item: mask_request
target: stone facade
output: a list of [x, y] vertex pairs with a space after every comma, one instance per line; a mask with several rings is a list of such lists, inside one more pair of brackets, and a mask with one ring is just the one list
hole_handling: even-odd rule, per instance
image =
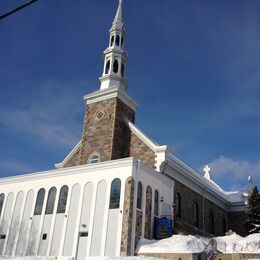
[[129, 177], [126, 181], [125, 186], [124, 202], [123, 219], [122, 229], [121, 244], [121, 256], [127, 256], [131, 255], [131, 251], [132, 233], [133, 213], [134, 190], [134, 181], [133, 177]]
[[65, 166], [66, 167], [71, 167], [79, 165], [79, 157], [80, 159], [79, 154], [80, 156], [80, 151], [79, 149], [76, 153]]
[[[122, 158], [129, 157], [130, 149], [130, 141], [131, 135], [130, 131], [126, 126], [124, 119], [126, 118], [132, 122], [134, 122], [134, 112], [118, 98], [112, 98], [87, 105], [84, 121], [82, 137], [79, 155], [79, 165], [89, 163], [89, 159], [92, 154], [99, 153], [101, 161], [105, 161]], [[100, 110], [103, 114], [101, 119], [97, 119], [97, 114]]]
[[145, 164], [151, 167], [151, 168], [155, 168], [155, 155], [154, 151], [147, 146], [144, 142], [133, 133], [131, 135], [130, 155], [130, 156], [140, 160]]
[[142, 215], [143, 215], [142, 211], [138, 210], [136, 210], [136, 220], [135, 235], [135, 248], [141, 236], [142, 232]]
[[244, 212], [229, 212], [228, 215], [228, 229], [235, 231], [242, 236], [247, 236], [248, 234], [245, 227], [246, 213]]
[[[224, 210], [208, 200], [204, 198], [204, 222], [203, 219], [203, 197], [178, 181], [175, 181], [175, 199], [177, 191], [181, 197], [181, 210], [180, 217], [175, 216], [174, 231], [176, 233], [190, 234], [213, 235], [218, 235], [216, 236], [224, 235], [225, 231], [223, 227], [223, 220], [227, 221], [226, 220], [226, 214], [225, 210]], [[194, 221], [194, 204], [197, 203], [198, 207], [198, 226]], [[213, 212], [214, 220], [214, 234], [211, 234], [210, 217], [211, 211]]]
[[151, 213], [152, 207], [152, 188], [149, 186], [147, 186], [146, 193], [146, 200], [145, 217], [145, 238], [147, 239], [151, 239], [151, 231], [152, 211]]

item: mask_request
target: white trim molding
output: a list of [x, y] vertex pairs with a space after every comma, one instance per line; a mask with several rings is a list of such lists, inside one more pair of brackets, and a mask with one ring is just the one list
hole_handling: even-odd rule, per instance
[[117, 97], [134, 111], [139, 107], [138, 103], [131, 98], [124, 90], [118, 87], [112, 87], [105, 89], [96, 91], [84, 96], [84, 100], [86, 100], [86, 104], [90, 104], [113, 98]]

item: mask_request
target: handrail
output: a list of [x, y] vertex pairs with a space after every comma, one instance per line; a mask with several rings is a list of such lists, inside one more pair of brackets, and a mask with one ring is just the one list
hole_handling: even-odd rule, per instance
[[200, 260], [211, 260], [212, 256], [217, 252], [217, 241], [215, 239], [211, 239], [210, 241], [204, 249], [200, 255]]

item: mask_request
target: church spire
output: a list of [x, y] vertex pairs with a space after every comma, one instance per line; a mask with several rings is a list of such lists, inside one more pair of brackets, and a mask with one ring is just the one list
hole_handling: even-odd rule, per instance
[[104, 64], [103, 73], [100, 79], [100, 90], [109, 88], [116, 87], [120, 88], [124, 90], [127, 88], [127, 83], [125, 79], [125, 68], [127, 61], [127, 54], [124, 48], [124, 42], [126, 35], [126, 33], [123, 18], [123, 12], [122, 8], [123, 4], [123, 0], [119, 0], [118, 8], [113, 22], [110, 31], [109, 46], [105, 49], [104, 54]]

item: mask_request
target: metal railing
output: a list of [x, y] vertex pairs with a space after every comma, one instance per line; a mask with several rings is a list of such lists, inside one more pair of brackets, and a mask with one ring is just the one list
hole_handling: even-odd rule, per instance
[[211, 260], [213, 255], [217, 253], [217, 241], [215, 239], [211, 239], [207, 246], [206, 246], [202, 252], [199, 257], [200, 260]]

